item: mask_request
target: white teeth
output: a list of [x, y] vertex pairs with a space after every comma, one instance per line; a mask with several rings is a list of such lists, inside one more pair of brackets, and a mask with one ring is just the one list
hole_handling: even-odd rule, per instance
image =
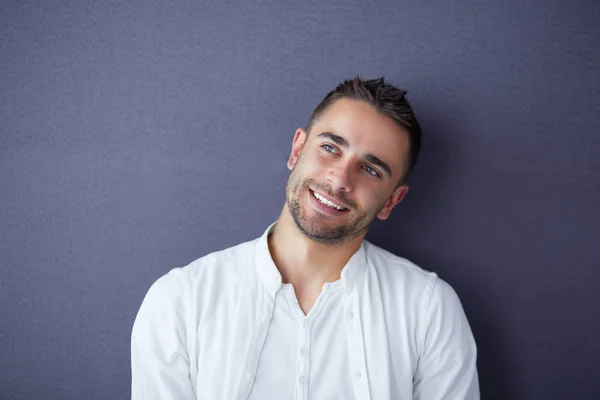
[[340, 211], [345, 210], [345, 208], [335, 204], [326, 199], [315, 192], [314, 191], [312, 192], [315, 198], [316, 198], [322, 203], [332, 208], [336, 209]]

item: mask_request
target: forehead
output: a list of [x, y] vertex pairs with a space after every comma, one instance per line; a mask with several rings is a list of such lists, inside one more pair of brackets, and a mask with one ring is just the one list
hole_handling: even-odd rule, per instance
[[408, 134], [390, 118], [380, 113], [372, 106], [362, 101], [341, 98], [328, 107], [325, 111], [315, 122], [309, 135], [316, 139], [319, 133], [328, 131], [343, 137], [348, 141], [351, 151], [362, 153], [371, 153], [389, 164], [396, 175], [400, 175], [408, 154], [409, 142]]

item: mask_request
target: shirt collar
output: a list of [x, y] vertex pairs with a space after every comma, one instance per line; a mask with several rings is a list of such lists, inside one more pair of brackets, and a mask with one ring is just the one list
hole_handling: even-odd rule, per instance
[[[272, 230], [276, 222], [269, 226], [258, 240], [254, 260], [257, 271], [261, 280], [269, 292], [274, 293], [278, 291], [282, 284], [282, 276], [273, 261], [268, 246], [268, 237]], [[352, 256], [343, 269], [341, 275], [341, 281], [347, 290], [351, 290], [362, 277], [367, 267], [367, 263], [364, 239], [358, 250]]]
[[254, 259], [256, 268], [259, 275], [259, 277], [269, 292], [274, 293], [282, 286], [282, 277], [279, 271], [275, 265], [271, 256], [268, 246], [268, 237], [276, 222], [273, 222], [258, 240]]
[[345, 286], [347, 290], [352, 290], [356, 285], [362, 278], [367, 268], [367, 261], [365, 247], [366, 245], [363, 239], [359, 248], [352, 256], [348, 262], [343, 269], [341, 275], [341, 279]]

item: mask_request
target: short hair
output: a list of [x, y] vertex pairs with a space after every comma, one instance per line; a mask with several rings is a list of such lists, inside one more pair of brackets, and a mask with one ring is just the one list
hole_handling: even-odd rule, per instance
[[407, 180], [417, 162], [421, 147], [421, 140], [422, 132], [413, 110], [405, 96], [407, 91], [397, 88], [385, 81], [384, 77], [370, 80], [364, 80], [357, 76], [352, 79], [347, 79], [326, 95], [313, 112], [306, 129], [308, 134], [316, 121], [335, 101], [345, 98], [363, 101], [373, 106], [379, 113], [392, 119], [409, 137], [409, 150], [406, 162], [406, 170], [397, 186], [401, 186]]

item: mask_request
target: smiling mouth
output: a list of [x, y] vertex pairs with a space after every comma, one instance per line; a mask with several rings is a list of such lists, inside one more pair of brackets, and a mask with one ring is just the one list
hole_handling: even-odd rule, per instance
[[320, 195], [312, 190], [310, 190], [312, 196], [318, 201], [322, 204], [331, 208], [338, 211], [347, 211], [348, 209], [329, 200]]

